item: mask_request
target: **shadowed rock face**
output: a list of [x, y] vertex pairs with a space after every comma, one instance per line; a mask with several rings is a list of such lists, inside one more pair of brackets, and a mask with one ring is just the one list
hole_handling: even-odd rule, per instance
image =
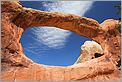
[[[22, 7], [19, 3], [20, 2], [8, 1], [2, 1], [2, 28], [1, 32], [2, 46], [1, 51], [2, 55], [1, 56], [2, 70], [1, 79], [4, 80], [52, 80], [56, 81], [65, 80], [118, 80], [120, 77], [120, 71], [118, 67], [115, 65], [119, 64], [117, 63], [120, 59], [120, 34], [116, 28], [117, 28], [118, 22], [117, 20], [111, 19], [106, 20], [101, 24], [100, 24], [96, 21], [90, 18], [82, 17], [75, 15], [56, 12], [48, 12], [31, 9]], [[82, 36], [88, 37], [89, 38], [99, 43], [103, 49], [103, 56], [89, 60], [89, 61], [84, 62], [70, 66], [65, 67], [57, 66], [47, 66], [35, 63], [25, 56], [20, 41], [21, 36], [23, 31], [32, 26], [54, 26], [54, 27], [72, 31]]]

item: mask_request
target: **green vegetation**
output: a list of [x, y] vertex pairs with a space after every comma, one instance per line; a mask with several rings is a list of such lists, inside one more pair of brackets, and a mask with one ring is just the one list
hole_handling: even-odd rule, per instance
[[[117, 10], [117, 14], [120, 15], [121, 15], [121, 4], [119, 5], [114, 6]], [[119, 22], [118, 27], [117, 25], [117, 29], [121, 34], [121, 18], [118, 18]]]
[[117, 8], [118, 12], [117, 10], [117, 14], [121, 14], [121, 5], [117, 5], [113, 7]]

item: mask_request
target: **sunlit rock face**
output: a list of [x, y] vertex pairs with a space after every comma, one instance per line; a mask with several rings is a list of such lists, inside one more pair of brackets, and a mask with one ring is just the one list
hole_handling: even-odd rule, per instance
[[[120, 76], [120, 71], [118, 65], [117, 67], [118, 62], [120, 59], [120, 33], [117, 31], [116, 26], [118, 25], [118, 21], [113, 19], [109, 19], [100, 24], [96, 21], [90, 18], [82, 17], [76, 15], [70, 14], [58, 13], [46, 12], [32, 9], [24, 8], [17, 2], [2, 1], [2, 6], [1, 4], [2, 10], [1, 9], [2, 15], [2, 21], [1, 37], [2, 41], [1, 54], [2, 59], [1, 60], [1, 66], [2, 70], [1, 77], [2, 80], [9, 80], [13, 81], [24, 80], [39, 80], [37, 81], [44, 80], [54, 81], [69, 80], [119, 80]], [[59, 28], [67, 30], [72, 31], [82, 36], [85, 36], [99, 43], [101, 46], [104, 52], [102, 56], [77, 64], [75, 64], [71, 66], [64, 67], [58, 66], [46, 66], [32, 62], [29, 58], [27, 58], [23, 52], [23, 50], [20, 42], [20, 38], [22, 34], [23, 31], [29, 27], [33, 27], [31, 26], [55, 26]]]
[[80, 56], [76, 62], [76, 63], [80, 63], [86, 61], [88, 61], [92, 59], [97, 58], [95, 57], [99, 54], [101, 57], [103, 53], [103, 50], [101, 46], [97, 43], [94, 41], [86, 41], [81, 47], [81, 52]]

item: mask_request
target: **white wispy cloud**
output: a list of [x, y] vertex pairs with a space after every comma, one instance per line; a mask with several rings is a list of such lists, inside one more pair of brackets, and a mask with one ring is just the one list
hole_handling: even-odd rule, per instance
[[35, 39], [39, 42], [40, 42], [45, 45], [49, 47], [49, 48], [53, 48], [57, 49], [58, 48], [62, 48], [65, 44], [67, 40], [67, 36], [68, 38], [71, 33], [68, 31], [53, 27], [49, 28], [51, 27], [45, 27], [37, 28], [39, 27], [35, 28], [34, 27], [34, 31], [33, 29], [35, 35], [36, 35]]
[[[40, 28], [34, 28], [33, 31], [36, 37], [36, 40], [41, 43], [49, 47], [50, 48], [55, 48], [55, 49], [64, 47], [67, 41], [67, 38], [71, 35], [71, 31], [70, 33], [69, 31], [60, 29], [53, 27], [49, 28], [51, 27], [42, 27]], [[48, 11], [55, 12], [53, 11], [59, 12], [70, 13], [79, 15], [83, 16], [85, 13], [86, 12], [91, 8], [93, 2], [89, 1], [57, 1], [59, 2], [50, 3], [44, 2], [44, 5], [43, 5]]]
[[69, 13], [81, 15], [81, 16], [85, 14], [85, 12], [89, 10], [91, 8], [93, 1], [59, 1], [57, 2], [44, 4], [45, 7], [48, 8], [48, 11], [54, 11], [52, 12], [56, 11], [60, 12]]

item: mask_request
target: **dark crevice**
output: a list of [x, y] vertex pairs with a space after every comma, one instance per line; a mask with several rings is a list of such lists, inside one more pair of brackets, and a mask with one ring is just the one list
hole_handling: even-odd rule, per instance
[[94, 54], [95, 58], [96, 58], [100, 57], [104, 54], [96, 53]]
[[118, 61], [116, 66], [119, 67], [121, 66], [121, 57], [119, 61]]
[[1, 62], [7, 63], [11, 63], [13, 62], [5, 58], [3, 58], [2, 57]]
[[9, 49], [9, 53], [13, 54], [17, 51], [11, 49], [10, 51]]
[[26, 66], [25, 66], [22, 64], [21, 63], [17, 64], [18, 63], [14, 64], [14, 63], [10, 66], [21, 67], [28, 67]]

